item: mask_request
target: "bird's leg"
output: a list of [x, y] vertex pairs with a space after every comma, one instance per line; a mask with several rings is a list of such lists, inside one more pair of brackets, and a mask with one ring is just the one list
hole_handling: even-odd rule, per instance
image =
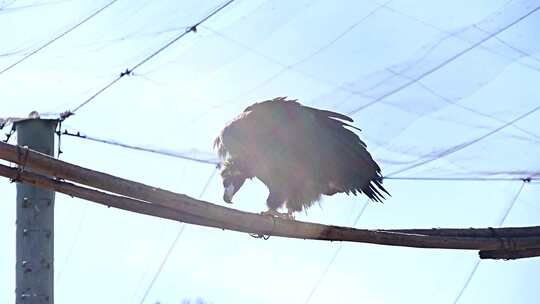
[[285, 219], [293, 219], [294, 217], [291, 218], [291, 214], [287, 213], [281, 213], [276, 210], [282, 206], [284, 201], [283, 196], [278, 193], [274, 192], [270, 192], [270, 193], [267, 199], [267, 205], [269, 209], [266, 211], [260, 213], [263, 215], [268, 215]]
[[288, 209], [287, 215], [288, 219], [293, 220], [295, 220], [294, 211], [290, 209]]

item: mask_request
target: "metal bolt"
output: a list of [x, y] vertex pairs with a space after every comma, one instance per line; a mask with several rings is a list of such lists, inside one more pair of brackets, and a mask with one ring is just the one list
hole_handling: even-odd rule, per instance
[[28, 197], [24, 197], [23, 199], [22, 206], [24, 208], [29, 208], [31, 205], [31, 201]]
[[47, 260], [43, 258], [40, 262], [43, 267], [49, 269], [50, 269], [51, 265]]
[[[49, 302], [50, 298], [48, 295], [41, 295], [33, 293], [22, 293], [20, 296], [22, 300], [26, 300], [28, 298], [36, 298], [40, 297], [44, 298], [46, 302]], [[27, 291], [29, 291], [28, 289]]]
[[23, 260], [21, 263], [21, 266], [26, 269], [24, 269], [24, 273], [27, 273], [32, 272], [32, 268], [30, 266], [30, 261]]

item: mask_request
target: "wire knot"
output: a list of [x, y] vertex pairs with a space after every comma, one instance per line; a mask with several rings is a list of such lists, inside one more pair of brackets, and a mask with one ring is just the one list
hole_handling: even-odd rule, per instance
[[126, 69], [125, 71], [121, 72], [119, 77], [129, 76], [133, 74], [133, 71], [127, 68]]
[[67, 110], [61, 113], [60, 114], [60, 119], [58, 120], [63, 121], [74, 114], [74, 113], [69, 110]]
[[5, 140], [2, 141], [6, 143], [7, 143], [13, 134], [15, 133], [16, 129], [15, 124], [13, 124], [11, 130], [9, 132], [5, 134], [6, 136]]
[[270, 235], [260, 234], [254, 233], [250, 233], [249, 235], [254, 238], [262, 239], [264, 240], [268, 240], [270, 237]]
[[275, 217], [272, 216], [272, 227], [269, 233], [270, 234], [254, 233], [249, 233], [249, 234], [251, 237], [265, 240], [268, 240], [272, 234], [276, 224], [276, 220]]

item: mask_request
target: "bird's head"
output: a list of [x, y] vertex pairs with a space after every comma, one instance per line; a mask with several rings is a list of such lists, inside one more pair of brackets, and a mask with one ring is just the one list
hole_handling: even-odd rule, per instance
[[229, 161], [224, 164], [221, 174], [223, 182], [224, 192], [223, 196], [223, 200], [228, 203], [232, 203], [232, 199], [237, 191], [241, 188], [243, 184], [248, 177], [245, 171], [238, 165], [234, 162]]

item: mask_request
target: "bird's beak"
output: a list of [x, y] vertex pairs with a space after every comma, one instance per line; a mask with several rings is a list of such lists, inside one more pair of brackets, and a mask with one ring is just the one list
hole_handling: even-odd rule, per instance
[[223, 199], [224, 201], [230, 204], [232, 204], [232, 198], [234, 195], [236, 191], [236, 190], [233, 184], [231, 184], [226, 187], [224, 192]]

